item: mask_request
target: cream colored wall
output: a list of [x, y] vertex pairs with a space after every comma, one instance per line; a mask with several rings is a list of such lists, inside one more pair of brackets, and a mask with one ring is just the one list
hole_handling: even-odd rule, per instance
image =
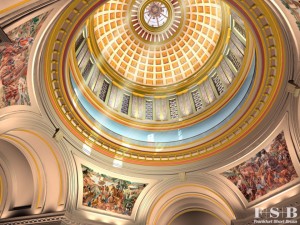
[[[193, 204], [200, 208], [207, 204], [204, 197], [213, 195], [220, 208], [216, 213], [222, 213], [220, 209], [226, 208], [230, 217], [224, 217], [227, 222], [235, 216], [241, 218], [251, 215], [249, 221], [251, 221], [253, 213], [251, 211], [247, 212], [242, 201], [239, 200], [239, 196], [233, 192], [238, 190], [224, 179], [224, 183], [220, 178], [219, 173], [213, 174], [207, 173], [214, 167], [220, 167], [226, 159], [222, 158], [222, 162], [217, 165], [217, 161], [214, 162], [210, 161], [201, 162], [204, 169], [189, 173], [182, 180], [182, 176], [177, 177], [179, 172], [193, 170], [192, 166], [179, 168], [170, 168], [162, 170], [159, 166], [157, 169], [127, 165], [125, 164], [123, 169], [111, 168], [112, 163], [102, 155], [97, 155], [93, 153], [92, 157], [85, 155], [81, 152], [81, 148], [76, 149], [77, 143], [71, 138], [71, 134], [65, 133], [65, 137], [60, 141], [55, 141], [52, 137], [55, 128], [50, 124], [49, 119], [44, 111], [48, 110], [47, 115], [50, 110], [43, 105], [43, 99], [40, 95], [41, 91], [35, 78], [39, 75], [35, 64], [31, 60], [33, 74], [31, 88], [32, 96], [35, 96], [33, 105], [40, 107], [41, 112], [33, 112], [29, 109], [23, 106], [10, 108], [5, 111], [0, 111], [0, 134], [5, 134], [11, 137], [16, 137], [21, 143], [29, 145], [33, 160], [24, 161], [24, 164], [36, 161], [38, 168], [41, 171], [42, 177], [40, 186], [42, 199], [41, 203], [45, 208], [32, 209], [30, 213], [35, 214], [51, 212], [67, 209], [70, 214], [70, 217], [77, 221], [83, 220], [82, 224], [96, 224], [101, 224], [97, 217], [105, 218], [102, 214], [90, 211], [78, 210], [77, 200], [78, 198], [78, 190], [82, 188], [81, 184], [81, 180], [77, 179], [78, 172], [76, 169], [74, 157], [76, 155], [87, 160], [92, 163], [117, 173], [152, 179], [161, 179], [160, 183], [156, 184], [154, 188], [147, 192], [137, 213], [136, 221], [119, 219], [121, 224], [129, 223], [143, 225], [149, 214], [149, 219], [156, 218], [155, 212], [160, 212], [160, 206], [165, 206], [167, 214], [162, 215], [171, 219], [176, 213], [173, 207], [177, 205], [180, 210], [180, 202], [190, 204], [193, 196], [196, 202]], [[18, 7], [22, 8], [28, 4], [39, 2], [35, 0], [26, 1], [14, 0], [0, 0], [0, 20], [4, 13], [9, 13], [18, 10]], [[29, 174], [37, 170], [35, 165], [31, 163], [32, 169]], [[219, 209], [212, 204], [208, 205], [213, 209], [217, 210]], [[300, 100], [297, 106], [299, 116], [300, 113]], [[175, 195], [180, 197], [178, 201], [174, 203]], [[154, 213], [152, 218], [149, 212], [150, 207]], [[41, 45], [36, 45], [36, 52], [39, 51]], [[114, 215], [109, 217], [110, 220], [116, 221]], [[0, 143], [0, 150], [4, 150], [4, 145]], [[164, 204], [168, 201], [172, 203], [170, 206]], [[30, 196], [31, 202], [39, 202], [31, 199], [34, 197]], [[37, 175], [31, 176], [37, 181]], [[19, 206], [23, 205], [28, 203], [18, 203]], [[209, 191], [206, 187], [210, 187], [213, 191]], [[21, 130], [17, 128], [24, 128], [25, 126], [26, 130]], [[201, 197], [195, 198], [195, 193]], [[299, 126], [300, 117], [297, 121]], [[237, 222], [236, 224], [247, 224]], [[227, 199], [222, 199], [223, 195]], [[162, 221], [166, 218], [161, 217]], [[37, 54], [36, 59], [40, 56]], [[279, 196], [283, 198], [287, 196]]]

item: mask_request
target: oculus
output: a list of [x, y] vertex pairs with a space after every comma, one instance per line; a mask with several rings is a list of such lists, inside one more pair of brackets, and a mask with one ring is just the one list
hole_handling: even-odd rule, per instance
[[169, 14], [167, 8], [164, 3], [157, 1], [155, 1], [148, 4], [147, 5], [143, 13], [144, 15], [144, 19], [149, 26], [154, 27], [159, 27], [166, 23], [167, 19], [168, 21], [168, 16]]

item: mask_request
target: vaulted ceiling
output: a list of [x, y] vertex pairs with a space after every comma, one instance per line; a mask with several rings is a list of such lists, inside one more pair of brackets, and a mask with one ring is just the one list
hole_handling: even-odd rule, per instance
[[300, 173], [299, 154], [300, 134], [299, 109], [299, 49], [300, 31], [299, 2], [291, 0], [274, 0], [270, 1], [252, 0], [243, 1], [227, 0], [179, 0], [63, 1], [21, 1], [15, 0], [0, 7], [0, 144], [0, 224], [123, 224], [172, 225], [187, 224], [188, 219], [209, 224], [253, 224], [255, 208], [267, 209], [271, 207], [299, 207], [299, 177]]

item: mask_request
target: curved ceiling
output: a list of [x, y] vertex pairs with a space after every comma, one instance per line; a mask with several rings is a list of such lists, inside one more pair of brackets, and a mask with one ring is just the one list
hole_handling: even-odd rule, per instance
[[[174, 0], [170, 3], [161, 0], [152, 2], [135, 1], [131, 4], [126, 1], [117, 2], [111, 1], [104, 4], [96, 3], [88, 8], [71, 28], [69, 36], [60, 36], [58, 27], [68, 23], [68, 11], [56, 26], [57, 40], [51, 40], [48, 44], [49, 55], [55, 59], [46, 59], [47, 80], [52, 85], [46, 85], [59, 116], [67, 127], [83, 142], [101, 153], [114, 158], [117, 156], [128, 162], [153, 165], [165, 165], [187, 163], [216, 154], [239, 142], [247, 133], [251, 132], [267, 114], [269, 106], [275, 100], [280, 81], [282, 79], [281, 66], [274, 67], [274, 61], [282, 57], [283, 50], [278, 47], [275, 53], [266, 47], [263, 40], [268, 35], [267, 42], [273, 43], [280, 39], [277, 32], [267, 33], [262, 32], [267, 26], [260, 27], [253, 19], [238, 11], [244, 9], [235, 6], [231, 9], [223, 1], [191, 1], [184, 7]], [[178, 23], [177, 30], [167, 38], [158, 37]], [[128, 76], [133, 69], [143, 74], [142, 80], [138, 81], [138, 76]], [[172, 74], [172, 83], [167, 83], [167, 73], [169, 69]], [[147, 39], [146, 31], [151, 33], [155, 39]], [[177, 80], [176, 69], [179, 69], [181, 78]], [[163, 77], [158, 78], [158, 70], [162, 70]], [[57, 68], [58, 60], [63, 67]], [[127, 72], [119, 70], [128, 68]], [[63, 48], [56, 43], [62, 43]], [[156, 83], [160, 78], [162, 83]]]
[[[148, 74], [150, 66], [154, 66], [153, 77], [158, 74], [159, 65], [150, 63], [150, 48], [156, 48], [159, 53], [162, 71], [165, 67], [160, 47], [179, 38], [184, 39], [182, 49], [167, 57], [169, 64], [182, 63], [179, 54], [187, 54], [182, 58], [187, 60], [189, 53], [193, 47], [204, 47], [199, 39], [193, 46], [188, 44], [195, 34], [204, 35], [203, 27], [194, 33], [184, 32], [189, 39], [180, 36], [180, 28], [184, 29], [185, 7], [177, 6], [178, 2], [165, 0], [136, 1], [129, 6], [126, 18], [131, 21], [120, 21], [130, 25], [132, 44], [126, 46], [121, 37], [108, 35], [123, 29], [113, 25], [123, 2], [91, 1], [74, 0], [65, 5], [63, 13], [51, 11], [57, 16], [48, 18], [49, 25], [37, 39], [38, 44], [29, 62], [33, 62], [28, 71], [34, 71], [30, 80], [36, 99], [32, 98], [33, 107], [38, 106], [32, 115], [28, 114], [25, 107], [8, 107], [10, 111], [4, 115], [2, 146], [14, 149], [25, 156], [27, 175], [31, 188], [22, 196], [18, 193], [10, 197], [17, 181], [10, 182], [11, 174], [5, 167], [0, 170], [4, 185], [0, 193], [5, 195], [0, 207], [5, 206], [2, 218], [33, 213], [32, 222], [40, 222], [39, 216], [49, 222], [53, 218], [45, 216], [42, 212], [57, 211], [56, 217], [63, 215], [60, 219], [69, 224], [79, 223], [162, 224], [174, 225], [195, 223], [210, 224], [251, 223], [255, 206], [284, 205], [297, 206], [299, 163], [291, 129], [298, 124], [298, 118], [285, 117], [279, 124], [282, 115], [292, 108], [285, 107], [275, 112], [281, 105], [293, 103], [283, 88], [292, 74], [286, 73], [285, 61], [293, 61], [285, 52], [278, 25], [262, 0], [238, 1], [219, 1], [201, 0], [190, 3], [208, 5], [219, 4], [221, 10], [219, 35], [211, 54], [199, 69], [181, 80], [172, 77], [173, 83], [168, 83], [166, 78], [159, 84], [159, 79], [144, 77], [140, 83], [135, 79], [131, 80], [111, 65], [111, 61], [133, 67], [134, 59], [125, 60], [131, 50], [142, 60], [143, 56], [132, 50], [141, 46], [149, 46], [143, 73]], [[240, 175], [247, 170], [248, 161], [261, 161], [264, 152], [263, 148], [273, 155], [278, 155], [278, 163], [285, 165], [274, 174], [285, 176], [281, 170], [290, 170], [285, 182], [276, 181], [277, 185], [264, 188], [264, 195], [253, 189], [251, 199], [243, 190], [239, 191]], [[112, 48], [114, 42], [120, 45], [114, 49], [106, 60], [99, 45], [103, 37], [107, 42], [105, 48]], [[101, 36], [97, 37], [96, 30], [105, 24], [111, 25]], [[115, 8], [108, 11], [109, 17], [98, 18], [107, 5]], [[251, 183], [260, 183], [260, 174], [248, 177]], [[262, 169], [270, 171], [279, 169], [270, 166]], [[2, 222], [14, 223], [12, 217]], [[169, 70], [175, 74], [176, 66]], [[179, 69], [184, 74], [183, 63]], [[11, 157], [6, 164], [15, 161]], [[191, 48], [185, 53], [184, 46]], [[232, 168], [240, 169], [233, 174]], [[245, 178], [242, 184], [250, 182]], [[117, 54], [122, 56], [114, 61]], [[283, 161], [281, 156], [290, 159]], [[16, 217], [18, 221], [26, 218]], [[169, 37], [164, 35], [170, 30]], [[178, 31], [173, 27], [178, 24]], [[177, 14], [184, 15], [181, 19]], [[171, 60], [173, 54], [176, 60]]]
[[[222, 8], [219, 1], [195, 1], [191, 0], [183, 2], [179, 1], [133, 1], [126, 0], [122, 1], [109, 1], [99, 8], [94, 16], [94, 30], [97, 43], [105, 64], [111, 68], [114, 72], [132, 82], [144, 85], [162, 86], [177, 83], [185, 79], [198, 72], [211, 56], [216, 48], [221, 33], [222, 23]], [[154, 11], [156, 5], [165, 7], [166, 15], [162, 14], [157, 17], [149, 13], [149, 8], [154, 6]], [[164, 25], [160, 26], [158, 21], [159, 16], [166, 19]], [[152, 23], [150, 18], [159, 24], [148, 26]], [[155, 10], [163, 10], [159, 8]]]
[[[134, 33], [135, 26], [131, 27], [127, 24], [135, 20], [125, 20], [130, 13], [139, 12], [140, 17], [144, 16], [144, 11], [152, 5], [156, 6], [157, 2], [142, 2], [134, 1], [132, 4], [112, 1], [105, 4], [98, 9], [88, 24], [79, 34], [75, 42], [75, 51], [70, 53], [70, 87], [75, 91], [71, 95], [77, 97], [76, 109], [91, 125], [96, 130], [108, 139], [113, 139], [118, 142], [123, 142], [126, 146], [133, 145], [145, 148], [149, 151], [154, 147], [156, 151], [168, 152], [176, 150], [172, 147], [193, 143], [206, 136], [222, 126], [236, 114], [237, 108], [241, 107], [250, 89], [255, 76], [256, 60], [254, 50], [249, 46], [254, 46], [251, 36], [246, 37], [245, 24], [236, 13], [230, 11], [227, 5], [216, 2], [204, 2], [200, 1], [186, 6], [179, 16], [191, 11], [189, 22], [184, 25], [185, 29], [181, 31], [183, 35], [171, 37], [167, 40], [145, 42], [138, 38], [143, 37], [143, 33]], [[210, 66], [210, 72], [199, 70], [194, 76], [199, 80], [195, 83], [182, 85], [186, 90], [175, 94], [169, 94], [167, 90], [164, 91], [165, 96], [145, 96], [143, 90], [134, 92], [129, 89], [115, 84], [121, 75], [116, 75], [115, 71], [106, 71], [107, 62], [102, 58], [105, 53], [108, 57], [119, 55], [123, 57], [117, 59], [119, 65], [134, 66], [133, 59], [125, 60], [129, 53], [141, 46], [145, 47], [146, 55], [145, 68], [152, 66], [159, 69], [162, 65], [154, 65], [149, 61], [153, 59], [152, 49], [164, 59], [172, 59], [163, 57], [161, 47], [169, 47], [171, 51], [182, 55], [187, 62], [190, 57], [181, 53], [182, 49], [187, 49], [188, 44], [180, 45], [186, 40], [192, 40], [197, 45], [201, 45], [201, 40], [206, 33], [201, 27], [207, 27], [211, 25], [202, 23], [211, 21], [205, 17], [214, 16], [208, 12], [215, 14], [218, 10], [232, 14], [230, 21], [227, 17], [223, 22], [223, 34], [227, 34], [228, 38], [224, 38], [219, 47], [225, 53], [215, 56], [220, 58]], [[166, 21], [162, 26], [147, 28], [158, 34], [165, 31], [169, 26]], [[238, 30], [230, 31], [229, 23], [239, 24], [244, 33]], [[175, 57], [171, 62], [180, 65], [181, 59]], [[191, 22], [202, 24], [198, 29], [194, 29]], [[197, 40], [191, 37], [187, 38], [189, 34], [195, 34], [201, 39]], [[121, 49], [125, 49], [121, 54], [117, 53]], [[197, 50], [205, 51], [203, 46]], [[126, 38], [122, 36], [126, 34], [131, 34]], [[130, 39], [132, 44], [125, 44]], [[132, 57], [142, 59], [137, 55]], [[240, 66], [243, 61], [243, 71]], [[173, 2], [175, 7], [178, 2]], [[110, 53], [105, 52], [110, 48]], [[171, 17], [171, 11], [167, 14]], [[197, 12], [202, 9], [202, 13]], [[137, 17], [137, 21], [142, 20]], [[221, 26], [221, 16], [219, 20]], [[127, 28], [127, 33], [123, 30]], [[179, 9], [183, 8], [178, 5]], [[73, 63], [77, 61], [77, 65]]]

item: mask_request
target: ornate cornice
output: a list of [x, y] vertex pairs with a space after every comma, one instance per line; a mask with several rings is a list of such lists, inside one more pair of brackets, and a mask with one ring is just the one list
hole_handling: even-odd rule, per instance
[[68, 220], [64, 212], [60, 212], [62, 213], [41, 214], [40, 215], [26, 216], [20, 217], [5, 219], [1, 219], [0, 224], [7, 225], [11, 225], [30, 224], [47, 224], [51, 225], [56, 222], [60, 222], [64, 220]]

